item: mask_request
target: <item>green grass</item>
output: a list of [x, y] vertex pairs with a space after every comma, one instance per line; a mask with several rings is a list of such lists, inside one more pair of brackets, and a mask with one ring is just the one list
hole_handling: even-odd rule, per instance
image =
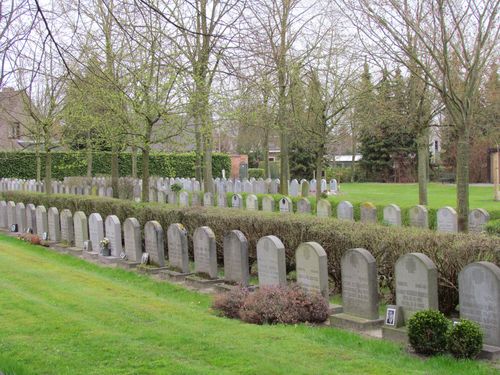
[[[385, 205], [393, 203], [403, 207], [410, 207], [418, 204], [418, 184], [400, 184], [378, 183], [341, 183], [341, 195], [337, 198], [340, 200], [348, 200], [354, 202], [360, 202], [369, 201], [375, 204]], [[428, 186], [428, 207], [437, 209], [446, 206], [456, 207], [456, 185], [448, 184], [430, 183]], [[469, 196], [471, 209], [478, 208], [482, 208], [493, 211], [500, 210], [500, 202], [493, 201], [493, 187], [483, 186], [470, 186], [470, 192]]]
[[103, 268], [69, 256], [55, 253], [0, 234], [0, 371], [23, 374], [288, 374], [497, 374], [491, 364], [477, 361], [459, 361], [447, 356], [431, 358], [423, 360], [409, 355], [398, 345], [373, 339], [366, 339], [352, 333], [328, 328], [309, 327], [305, 325], [289, 326], [257, 326], [217, 317], [210, 311], [211, 297], [119, 269]]

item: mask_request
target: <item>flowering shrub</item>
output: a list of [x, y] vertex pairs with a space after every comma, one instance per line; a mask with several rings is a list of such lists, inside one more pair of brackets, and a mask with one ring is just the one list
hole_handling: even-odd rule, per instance
[[240, 317], [239, 313], [242, 306], [246, 297], [248, 296], [249, 292], [248, 288], [243, 287], [239, 286], [232, 289], [226, 293], [220, 294], [216, 296], [213, 304], [213, 308], [219, 311], [221, 315], [226, 317], [235, 319]]

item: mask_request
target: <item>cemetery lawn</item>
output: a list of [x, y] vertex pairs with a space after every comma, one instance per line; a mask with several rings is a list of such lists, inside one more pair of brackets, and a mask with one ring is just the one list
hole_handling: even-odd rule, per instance
[[498, 373], [491, 363], [476, 361], [458, 361], [448, 356], [422, 359], [409, 355], [398, 345], [373, 339], [365, 339], [355, 334], [334, 329], [303, 326], [257, 326], [217, 317], [210, 309], [211, 297], [127, 271], [101, 267], [73, 257], [56, 253], [0, 234], [0, 372], [22, 374], [285, 374], [491, 374]]
[[[393, 203], [403, 207], [411, 207], [418, 204], [418, 184], [414, 183], [405, 184], [385, 183], [341, 183], [340, 188], [341, 194], [334, 200], [348, 200], [352, 202], [362, 202], [369, 201], [375, 204], [386, 205]], [[428, 193], [429, 207], [437, 209], [446, 206], [456, 207], [456, 185], [452, 184], [428, 183]], [[489, 211], [500, 210], [500, 202], [493, 201], [493, 187], [489, 186], [470, 186], [470, 192], [469, 196], [471, 209], [478, 208], [483, 208]]]

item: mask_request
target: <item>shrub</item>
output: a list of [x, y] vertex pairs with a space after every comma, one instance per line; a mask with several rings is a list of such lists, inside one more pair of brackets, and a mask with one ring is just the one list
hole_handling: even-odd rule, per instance
[[248, 170], [248, 174], [249, 178], [253, 178], [252, 177], [256, 179], [265, 177], [265, 173], [264, 169], [258, 168], [249, 168]]
[[491, 220], [486, 224], [485, 229], [487, 233], [493, 235], [500, 236], [500, 219], [495, 219], [497, 220]]
[[466, 319], [462, 319], [450, 328], [448, 335], [448, 350], [455, 358], [474, 358], [481, 352], [483, 344], [483, 334], [480, 326], [475, 322]]
[[240, 311], [243, 305], [246, 298], [249, 294], [248, 288], [242, 287], [236, 287], [227, 292], [216, 295], [212, 306], [215, 310], [219, 311], [220, 315], [223, 316], [234, 319], [240, 318]]
[[440, 312], [436, 310], [424, 310], [416, 313], [408, 320], [408, 337], [411, 345], [417, 353], [428, 355], [434, 355], [445, 351], [447, 347], [447, 334], [450, 324], [447, 318]]

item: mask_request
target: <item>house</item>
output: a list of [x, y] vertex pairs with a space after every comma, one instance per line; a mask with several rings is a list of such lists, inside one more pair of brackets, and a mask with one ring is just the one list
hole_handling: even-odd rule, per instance
[[0, 151], [11, 151], [22, 150], [32, 143], [30, 138], [26, 134], [24, 126], [31, 121], [31, 118], [25, 104], [26, 103], [23, 92], [17, 91], [11, 88], [4, 88], [0, 93]]

